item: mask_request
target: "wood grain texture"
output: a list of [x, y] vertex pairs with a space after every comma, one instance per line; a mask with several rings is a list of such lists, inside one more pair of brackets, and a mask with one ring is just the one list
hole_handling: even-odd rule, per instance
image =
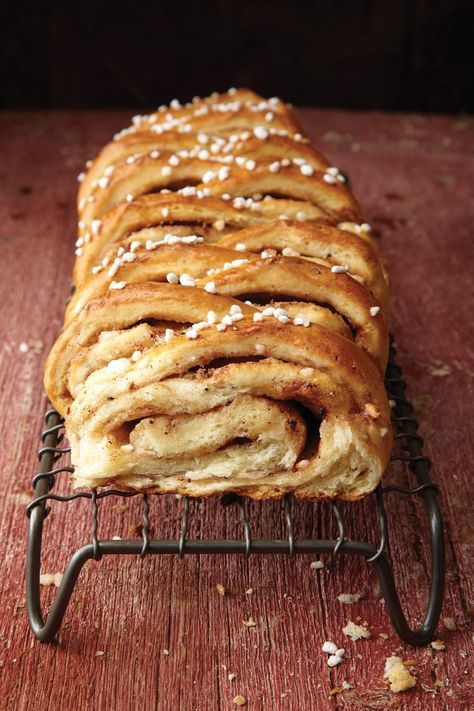
[[[0, 255], [0, 396], [1, 560], [0, 698], [7, 711], [90, 709], [209, 711], [236, 708], [231, 701], [239, 693], [248, 701], [244, 708], [292, 711], [347, 709], [469, 709], [474, 689], [468, 673], [472, 638], [468, 626], [472, 608], [472, 576], [471, 405], [473, 393], [472, 321], [473, 127], [472, 119], [307, 110], [299, 113], [307, 131], [334, 163], [349, 172], [368, 219], [378, 231], [393, 281], [393, 326], [411, 397], [415, 402], [441, 494], [446, 521], [448, 577], [443, 617], [455, 619], [455, 632], [440, 624], [439, 634], [447, 650], [412, 649], [400, 643], [391, 628], [380, 599], [375, 573], [359, 560], [325, 558], [324, 570], [311, 570], [309, 558], [218, 556], [108, 559], [85, 565], [56, 645], [43, 645], [33, 639], [27, 624], [24, 595], [25, 519], [45, 403], [41, 382], [44, 357], [60, 327], [73, 261], [75, 178], [82, 165], [130, 116], [124, 112], [14, 113], [0, 115]], [[402, 599], [414, 623], [423, 614], [429, 570], [423, 513], [416, 503], [390, 498], [391, 552]], [[82, 501], [75, 509], [55, 505], [46, 523], [47, 554], [42, 572], [60, 572], [74, 548], [90, 539], [89, 506]], [[215, 503], [192, 505], [191, 536], [241, 536], [234, 512]], [[294, 510], [297, 535], [331, 536], [337, 530], [328, 506], [303, 504]], [[385, 658], [394, 652], [415, 662], [416, 689], [395, 696], [382, 680]], [[141, 515], [135, 502], [117, 510], [113, 501], [101, 508], [101, 536], [128, 536]], [[176, 498], [153, 499], [151, 509], [154, 536], [166, 537], [178, 531], [180, 511]], [[254, 535], [284, 535], [283, 519], [276, 503], [251, 509], [250, 519]], [[352, 537], [377, 539], [372, 523], [373, 503], [343, 504]], [[346, 648], [346, 658], [340, 666], [330, 671], [320, 647], [327, 638]], [[359, 619], [370, 627], [372, 639], [352, 643], [340, 631], [349, 619]], [[364, 592], [364, 597], [353, 606], [338, 602], [338, 594]], [[330, 695], [345, 679], [353, 688]], [[44, 588], [45, 606], [53, 599], [54, 588]], [[227, 588], [225, 598], [216, 591], [217, 582]], [[18, 350], [22, 341], [29, 345], [28, 353]], [[252, 616], [256, 627], [243, 625]]]

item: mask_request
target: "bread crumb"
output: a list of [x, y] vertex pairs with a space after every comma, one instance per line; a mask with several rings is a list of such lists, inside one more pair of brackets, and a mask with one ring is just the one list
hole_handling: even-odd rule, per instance
[[385, 640], [389, 639], [389, 635], [386, 633], [379, 633], [379, 635], [378, 635], [381, 639]]
[[310, 564], [310, 568], [313, 569], [317, 570], [322, 569], [325, 567], [323, 562], [318, 560], [319, 561], [312, 561]]
[[37, 355], [43, 350], [44, 346], [44, 342], [39, 339], [37, 339], [30, 343], [29, 347], [32, 352]]
[[444, 618], [443, 619], [443, 623], [446, 629], [450, 631], [455, 631], [457, 628], [455, 621], [452, 617], [446, 617]]
[[106, 653], [105, 652], [101, 650], [97, 650], [99, 651], [96, 651], [95, 656], [97, 657], [102, 656]]
[[129, 524], [127, 529], [127, 533], [129, 536], [140, 537], [142, 534], [142, 526], [139, 524]]
[[438, 639], [431, 642], [431, 646], [434, 650], [439, 651], [444, 651], [445, 649], [445, 645], [443, 641]]
[[449, 376], [452, 372], [452, 368], [447, 364], [445, 364], [438, 367], [434, 366], [430, 366], [429, 369], [430, 374], [435, 377], [444, 377]]
[[216, 583], [216, 589], [219, 595], [223, 597], [226, 595], [226, 591], [224, 586], [222, 583], [218, 583], [217, 585]]
[[371, 403], [366, 403], [365, 408], [364, 414], [368, 415], [369, 417], [373, 419], [377, 419], [380, 415], [380, 411], [376, 406], [375, 404]]
[[237, 674], [235, 673], [229, 673], [228, 675], [228, 679], [229, 681], [233, 681], [235, 678], [236, 680]]
[[247, 620], [243, 620], [243, 622], [244, 626], [249, 627], [253, 627], [257, 626], [257, 624], [253, 618], [254, 617], [251, 617]]
[[246, 700], [242, 695], [238, 695], [233, 698], [233, 704], [237, 705], [238, 706], [243, 706], [246, 704]]
[[116, 505], [118, 506], [114, 506], [113, 509], [116, 513], [120, 514], [125, 512], [127, 510], [127, 506], [121, 505]]
[[59, 573], [46, 573], [40, 575], [40, 584], [45, 586], [54, 585], [57, 587], [61, 585], [63, 574], [58, 572]]
[[348, 594], [342, 593], [337, 596], [338, 601], [345, 604], [352, 604], [357, 602], [364, 596], [364, 592], [358, 592], [360, 593]]
[[253, 592], [253, 588], [248, 588], [245, 592], [246, 595], [251, 595]]
[[393, 656], [386, 659], [384, 674], [384, 679], [388, 680], [392, 692], [397, 693], [410, 689], [416, 685], [416, 680], [404, 665], [400, 657], [396, 656]]
[[168, 649], [163, 649], [163, 655], [168, 656], [169, 656], [170, 653]]
[[370, 631], [366, 628], [362, 626], [356, 624], [349, 619], [347, 624], [342, 630], [343, 633], [348, 636], [354, 641], [357, 641], [361, 639], [370, 639], [371, 635]]

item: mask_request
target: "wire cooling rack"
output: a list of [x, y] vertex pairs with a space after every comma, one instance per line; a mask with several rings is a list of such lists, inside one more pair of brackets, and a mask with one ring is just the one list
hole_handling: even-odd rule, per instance
[[[253, 538], [248, 515], [250, 508], [263, 505], [232, 494], [221, 497], [221, 504], [235, 511], [241, 525], [242, 539], [196, 539], [188, 537], [191, 519], [190, 499], [183, 497], [179, 537], [161, 540], [151, 538], [150, 496], [109, 489], [60, 495], [54, 491], [60, 477], [68, 477], [74, 468], [59, 463], [71, 450], [64, 446], [64, 424], [58, 413], [52, 408], [45, 415], [46, 428], [41, 437], [44, 446], [39, 451], [40, 469], [33, 479], [34, 497], [28, 506], [29, 528], [26, 571], [27, 605], [31, 629], [38, 639], [45, 642], [52, 641], [62, 621], [82, 567], [90, 558], [99, 561], [103, 556], [175, 554], [181, 557], [190, 554], [238, 553], [248, 556], [252, 554], [321, 554], [361, 556], [368, 564], [376, 567], [387, 612], [396, 631], [402, 640], [414, 646], [424, 645], [433, 640], [440, 615], [444, 588], [445, 565], [443, 527], [436, 486], [430, 479], [431, 462], [423, 453], [423, 440], [417, 432], [419, 424], [413, 415], [413, 407], [406, 397], [401, 367], [395, 361], [396, 351], [392, 340], [385, 382], [392, 407], [394, 426], [396, 431], [393, 461], [402, 463], [415, 478], [416, 486], [380, 485], [371, 496], [375, 498], [374, 519], [368, 530], [378, 531], [378, 544], [349, 540], [347, 535], [348, 527], [337, 502], [314, 503], [316, 517], [320, 506], [331, 506], [339, 531], [336, 539], [298, 538], [295, 532], [292, 510], [299, 503], [288, 495], [282, 500], [281, 511], [286, 531], [286, 538]], [[417, 630], [411, 628], [402, 609], [387, 551], [389, 528], [384, 503], [385, 496], [421, 497], [427, 514], [431, 555], [431, 580], [427, 605], [422, 623]], [[90, 530], [92, 539], [74, 552], [66, 568], [54, 602], [48, 615], [44, 617], [41, 609], [40, 582], [41, 561], [47, 541], [43, 539], [43, 523], [50, 510], [49, 502], [63, 502], [68, 508], [67, 515], [74, 524], [74, 506], [81, 499], [89, 499], [91, 506]], [[125, 540], [101, 540], [98, 534], [99, 512], [103, 500], [112, 497], [141, 499], [140, 538]], [[354, 502], [347, 507], [347, 513], [356, 515], [361, 502]]]

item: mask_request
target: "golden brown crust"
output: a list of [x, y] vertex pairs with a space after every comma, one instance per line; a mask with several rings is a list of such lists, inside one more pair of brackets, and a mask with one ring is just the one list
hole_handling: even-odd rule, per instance
[[[345, 273], [334, 273], [332, 269], [320, 264], [316, 265], [302, 259], [277, 256], [264, 259], [248, 260], [245, 264], [212, 274], [217, 293], [237, 298], [255, 300], [254, 294], [260, 302], [261, 296], [296, 301], [310, 302], [328, 306], [342, 316], [347, 321], [354, 333], [355, 341], [374, 361], [383, 373], [386, 367], [388, 347], [388, 331], [382, 311], [378, 311], [375, 316], [371, 316], [370, 309], [377, 304], [370, 293], [354, 279]], [[200, 285], [204, 286], [209, 278], [201, 280]]]
[[[115, 205], [129, 196], [133, 197], [177, 186], [195, 186], [202, 191], [208, 190], [211, 197], [227, 194], [233, 197], [250, 197], [256, 193], [268, 194], [306, 201], [320, 208], [328, 217], [336, 222], [361, 220], [360, 209], [355, 199], [341, 181], [327, 183], [327, 172], [315, 171], [305, 160], [301, 166], [291, 163], [285, 166], [269, 157], [257, 161], [243, 157], [244, 165], [223, 163], [191, 157], [181, 157], [174, 153], [163, 152], [156, 159], [149, 154], [142, 154], [131, 163], [127, 161], [117, 165], [110, 177], [106, 177], [80, 205], [79, 210], [80, 220], [88, 224], [101, 217]], [[278, 172], [272, 172], [271, 165], [280, 164]]]
[[244, 245], [246, 251], [259, 253], [273, 249], [287, 256], [300, 256], [331, 267], [337, 265], [347, 265], [352, 276], [358, 278], [373, 294], [379, 303], [387, 308], [389, 296], [389, 290], [376, 248], [372, 240], [364, 240], [350, 232], [330, 226], [307, 221], [280, 221], [266, 222], [266, 223], [232, 233], [221, 238], [217, 245], [233, 249], [237, 245]]
[[81, 228], [77, 256], [74, 267], [74, 283], [79, 286], [90, 273], [92, 268], [100, 263], [111, 246], [147, 227], [160, 226], [169, 226], [169, 231], [173, 232], [176, 225], [188, 225], [191, 232], [195, 231], [199, 234], [203, 234], [203, 229], [213, 228], [205, 241], [216, 241], [223, 234], [277, 219], [281, 216], [293, 219], [304, 210], [306, 220], [322, 223], [326, 223], [330, 220], [320, 209], [303, 201], [276, 199], [271, 198], [259, 201], [237, 199], [233, 201], [215, 197], [200, 197], [178, 193], [140, 195], [130, 202], [123, 201], [106, 213], [101, 220]]
[[[240, 302], [228, 297], [217, 297], [202, 290], [165, 283], [141, 283], [133, 285], [129, 284], [125, 290], [108, 291], [99, 297], [88, 302], [67, 325], [56, 341], [47, 358], [45, 369], [45, 389], [53, 406], [64, 416], [72, 399], [67, 386], [68, 373], [72, 362], [79, 350], [96, 342], [101, 333], [117, 331], [128, 328], [148, 319], [166, 322], [169, 327], [175, 324], [190, 324], [203, 320], [212, 309], [218, 316], [225, 315], [232, 305]], [[242, 305], [243, 312], [252, 312], [257, 309]]]
[[[194, 245], [179, 242], [174, 244], [166, 243], [158, 235], [156, 240], [149, 240], [151, 230], [147, 230], [145, 236], [140, 241], [140, 246], [133, 251], [127, 250], [125, 254], [133, 254], [134, 260], [130, 262], [124, 262], [116, 255], [125, 249], [126, 242], [112, 248], [106, 257], [108, 265], [99, 272], [90, 275], [75, 292], [67, 308], [66, 323], [84, 308], [90, 300], [108, 292], [112, 281], [124, 280], [128, 285], [155, 281], [164, 283], [169, 273], [179, 276], [184, 273], [196, 278], [204, 277], [209, 269], [223, 267], [225, 263], [243, 257], [254, 258], [252, 254], [244, 255], [237, 251], [199, 242]], [[133, 240], [137, 243], [141, 233], [133, 234]], [[116, 267], [117, 262], [120, 266]]]
[[74, 279], [77, 288], [67, 310], [65, 326], [47, 358], [44, 385], [53, 405], [64, 415], [75, 468], [74, 485], [92, 487], [111, 484], [125, 490], [208, 496], [232, 490], [255, 499], [280, 497], [290, 492], [301, 498], [359, 498], [375, 488], [390, 457], [391, 443], [390, 410], [382, 379], [388, 352], [387, 320], [388, 280], [374, 241], [342, 173], [307, 142], [287, 105], [277, 99], [265, 100], [247, 89], [238, 89], [182, 105], [175, 101], [151, 114], [134, 117], [132, 125], [115, 136], [92, 163], [83, 178], [78, 197], [79, 222]]
[[206, 136], [205, 143], [201, 142], [202, 136], [196, 133], [183, 134], [173, 131], [158, 135], [150, 131], [141, 131], [125, 135], [120, 141], [113, 141], [106, 145], [94, 162], [81, 183], [78, 195], [78, 205], [92, 193], [99, 179], [112, 175], [117, 166], [128, 161], [133, 162], [142, 155], [157, 156], [187, 152], [190, 156], [205, 157], [216, 164], [224, 164], [228, 161], [227, 156], [244, 156], [248, 159], [260, 160], [270, 157], [274, 160], [283, 159], [291, 160], [302, 158], [316, 170], [324, 170], [331, 165], [311, 144], [296, 141], [288, 135], [270, 134], [265, 141], [256, 137], [254, 133], [248, 130], [235, 134], [228, 130], [223, 130], [217, 135]]

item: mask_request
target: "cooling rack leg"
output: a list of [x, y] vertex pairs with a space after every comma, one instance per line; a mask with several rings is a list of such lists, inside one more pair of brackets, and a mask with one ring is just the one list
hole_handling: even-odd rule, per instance
[[94, 550], [92, 544], [85, 545], [74, 553], [67, 566], [53, 605], [45, 620], [41, 609], [40, 586], [40, 576], [42, 541], [43, 515], [43, 507], [37, 506], [31, 512], [30, 521], [26, 573], [26, 593], [29, 621], [33, 632], [38, 639], [43, 642], [52, 642], [60, 626], [80, 572], [86, 561], [94, 557]]
[[441, 612], [444, 592], [445, 567], [444, 546], [444, 539], [441, 516], [436, 494], [431, 490], [422, 495], [429, 498], [431, 546], [432, 557], [431, 564], [431, 580], [428, 604], [423, 621], [419, 628], [414, 630], [410, 627], [401, 606], [390, 564], [385, 554], [381, 555], [374, 560], [381, 586], [387, 612], [396, 631], [402, 640], [413, 646], [422, 646], [428, 644], [434, 639]]

